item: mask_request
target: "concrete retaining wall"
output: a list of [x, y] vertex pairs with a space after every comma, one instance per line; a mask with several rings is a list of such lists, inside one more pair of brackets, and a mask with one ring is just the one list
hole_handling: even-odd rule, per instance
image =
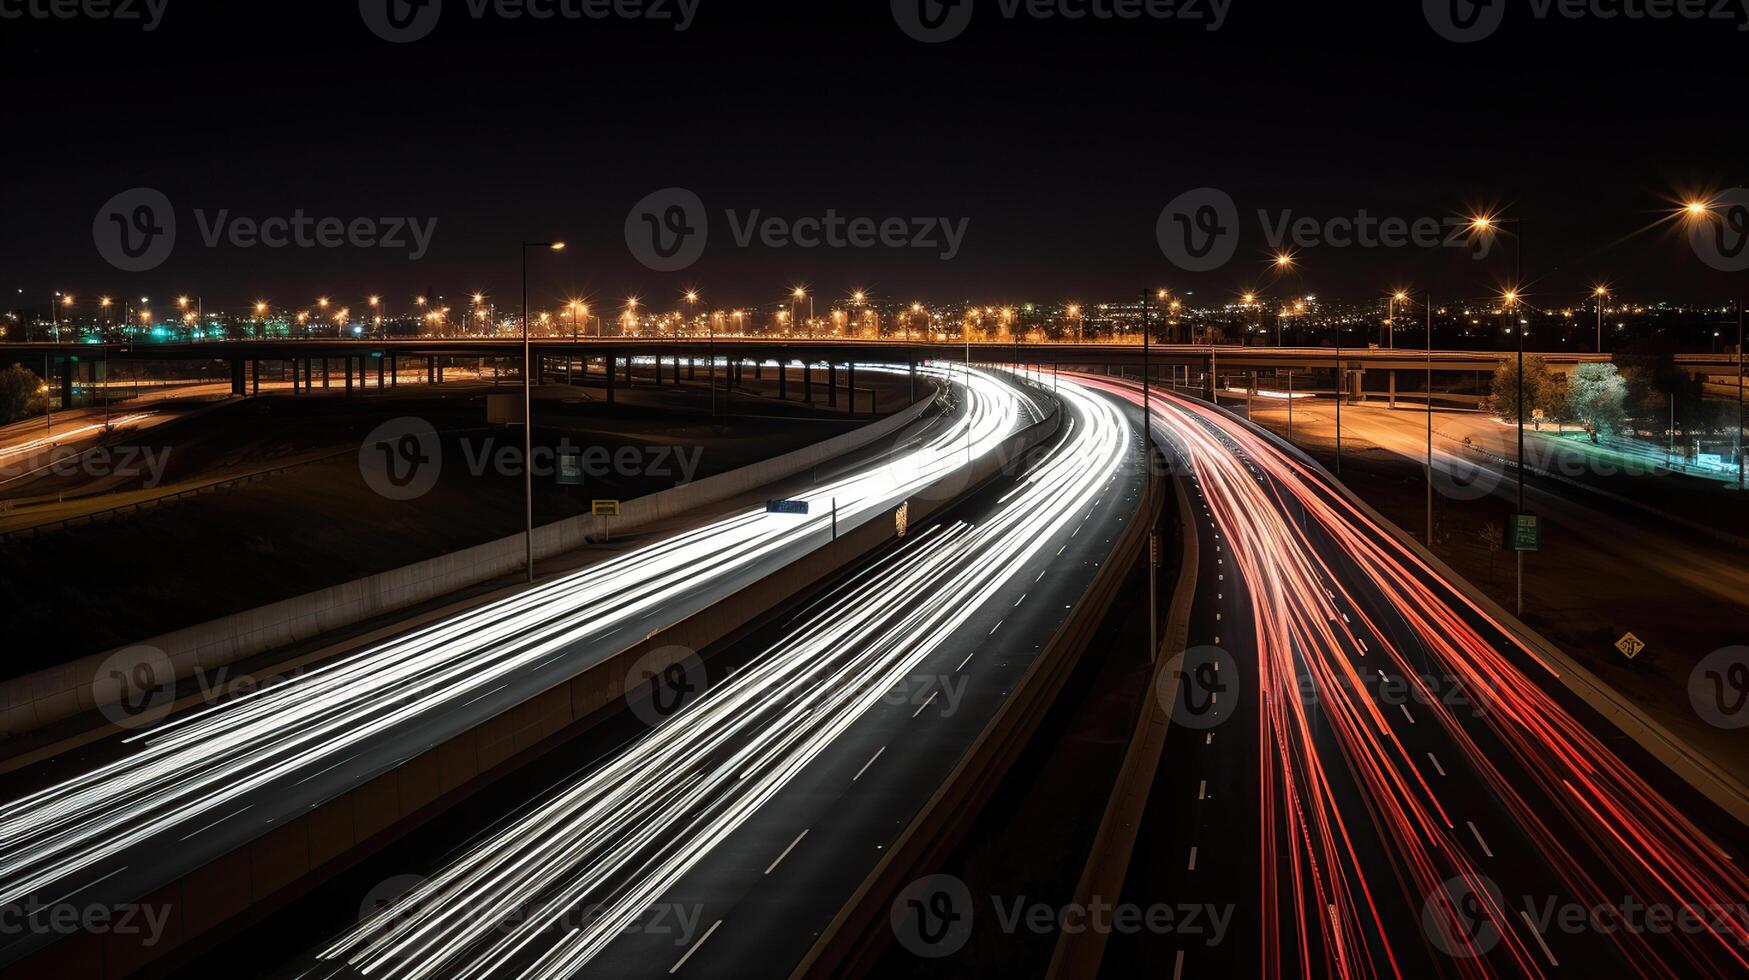
[[[240, 660], [449, 594], [520, 570], [526, 562], [524, 537], [519, 534], [140, 641], [163, 651], [173, 665], [177, 682]], [[886, 438], [918, 419], [936, 401], [933, 394], [893, 416], [791, 453], [626, 502], [609, 530], [623, 532], [750, 492]], [[0, 735], [21, 734], [96, 708], [109, 691], [98, 692], [92, 681], [111, 650], [0, 683]], [[602, 518], [579, 516], [535, 529], [535, 556], [539, 560], [583, 546], [602, 533]]]

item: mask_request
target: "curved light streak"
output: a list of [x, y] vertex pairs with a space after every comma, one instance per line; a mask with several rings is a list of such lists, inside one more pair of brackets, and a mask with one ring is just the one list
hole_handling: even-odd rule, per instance
[[[1010, 383], [986, 372], [927, 368], [966, 392], [966, 411], [920, 442], [798, 496], [813, 504], [807, 517], [746, 511], [569, 574], [345, 657], [252, 695], [194, 711], [126, 741], [140, 746], [134, 753], [9, 803], [0, 814], [0, 905], [13, 903], [101, 865], [160, 835], [207, 824], [252, 792], [344, 763], [427, 713], [465, 703], [557, 658], [577, 644], [825, 532], [834, 499], [840, 524], [851, 526], [995, 449], [1022, 423], [1023, 403]], [[405, 760], [383, 760], [383, 770]]]

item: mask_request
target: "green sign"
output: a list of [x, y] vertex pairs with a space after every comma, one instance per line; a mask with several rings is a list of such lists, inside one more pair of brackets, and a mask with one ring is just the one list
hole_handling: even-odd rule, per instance
[[1510, 531], [1510, 547], [1512, 551], [1527, 552], [1535, 552], [1540, 550], [1540, 520], [1536, 515], [1516, 514], [1512, 516]]

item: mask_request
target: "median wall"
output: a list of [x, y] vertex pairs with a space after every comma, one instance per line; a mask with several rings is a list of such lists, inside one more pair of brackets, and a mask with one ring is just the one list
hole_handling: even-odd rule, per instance
[[[178, 682], [256, 655], [437, 598], [519, 571], [526, 563], [524, 537], [519, 534], [140, 641], [165, 652]], [[920, 418], [936, 402], [935, 394], [885, 419], [799, 450], [624, 503], [610, 530], [621, 533], [748, 493], [893, 435]], [[98, 691], [92, 680], [112, 650], [0, 683], [0, 736], [26, 733], [94, 709], [120, 695], [119, 689]], [[534, 548], [537, 561], [589, 544], [603, 533], [602, 520], [585, 514], [535, 529]]]

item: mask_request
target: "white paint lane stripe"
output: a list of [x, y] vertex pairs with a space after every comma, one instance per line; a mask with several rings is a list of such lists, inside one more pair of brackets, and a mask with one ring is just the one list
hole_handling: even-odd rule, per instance
[[855, 782], [879, 757], [884, 752], [885, 746], [883, 745], [857, 772], [852, 781]]
[[1560, 966], [1542, 935], [1536, 928], [1529, 914], [1521, 908], [1519, 912], [1527, 927], [1536, 939], [1551, 966]]
[[722, 923], [723, 920], [716, 920], [705, 933], [674, 965], [668, 972], [672, 974], [677, 972], [700, 947], [706, 942]]
[[1438, 761], [1431, 752], [1427, 752], [1427, 756], [1430, 761], [1438, 772], [1441, 777], [1446, 776], [1446, 772]]
[[804, 828], [797, 836], [777, 857], [765, 870], [762, 874], [769, 875], [778, 865], [808, 833], [808, 829]]
[[1486, 856], [1492, 858], [1494, 855], [1479, 832], [1474, 823], [1470, 821], [1465, 822], [1482, 848]]

